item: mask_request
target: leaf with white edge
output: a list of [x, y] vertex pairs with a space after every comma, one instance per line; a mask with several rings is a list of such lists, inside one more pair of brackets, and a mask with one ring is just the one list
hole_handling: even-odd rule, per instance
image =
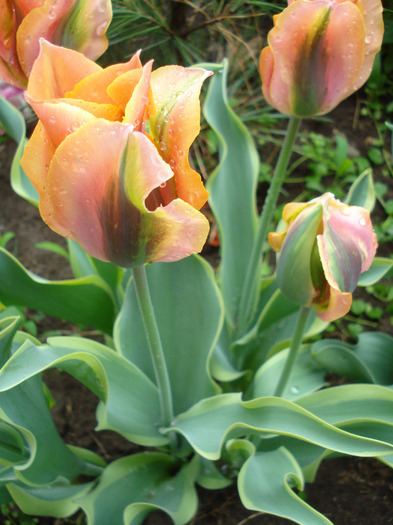
[[[241, 339], [233, 343], [233, 350], [235, 354], [239, 368], [244, 369], [257, 370], [265, 361], [269, 357], [273, 355], [281, 350], [289, 347], [298, 319], [298, 305], [295, 305], [295, 313], [289, 313], [293, 307], [293, 303], [284, 298], [281, 293], [272, 297], [272, 301], [265, 307], [270, 309], [266, 316], [261, 317], [261, 323], [257, 325], [251, 330]], [[317, 317], [313, 310], [311, 311], [306, 325], [304, 338], [313, 336], [323, 331], [328, 324]], [[286, 315], [279, 313], [280, 305], [283, 305], [284, 311]], [[277, 320], [275, 321], [275, 314], [277, 314]]]
[[330, 339], [318, 341], [311, 346], [312, 354], [315, 361], [329, 371], [334, 372], [358, 382], [370, 382], [385, 385], [393, 385], [393, 337], [385, 333], [373, 332], [366, 332], [359, 335], [358, 342], [353, 345], [337, 340]]
[[351, 206], [359, 206], [366, 209], [370, 212], [372, 211], [375, 205], [376, 199], [373, 178], [372, 169], [368, 168], [356, 178], [355, 182], [351, 186], [344, 202]]
[[[192, 256], [174, 263], [156, 263], [147, 267], [147, 276], [149, 288], [168, 369], [172, 389], [175, 414], [184, 411], [202, 398], [211, 396], [218, 390], [209, 374], [208, 362], [221, 330], [223, 319], [223, 310], [221, 297], [211, 268], [200, 256]], [[129, 360], [141, 370], [154, 382], [155, 377], [148, 345], [132, 279], [127, 288], [124, 303], [115, 324], [114, 335], [115, 346], [119, 353]]]
[[30, 379], [10, 390], [0, 393], [0, 417], [4, 422], [13, 427], [22, 435], [26, 445], [26, 458], [23, 462], [20, 456], [12, 468], [17, 478], [29, 484], [43, 484], [52, 483], [61, 478], [72, 481], [82, 474], [88, 474], [89, 470], [87, 465], [70, 451], [63, 442], [52, 420], [43, 392], [42, 383], [39, 376]]
[[375, 257], [369, 269], [361, 274], [358, 282], [358, 286], [368, 286], [372, 285], [376, 283], [388, 274], [393, 267], [393, 259], [382, 257]]
[[391, 438], [388, 442], [393, 444], [393, 389], [384, 386], [365, 384], [349, 384], [330, 388], [312, 393], [298, 400], [297, 404], [316, 416], [333, 425], [341, 425], [348, 422], [363, 421], [374, 421], [378, 423], [384, 424], [392, 428]]
[[68, 240], [69, 257], [72, 270], [75, 277], [78, 278], [86, 277], [92, 275], [97, 275], [107, 282], [114, 293], [121, 280], [124, 272], [123, 269], [114, 264], [96, 259], [86, 253], [76, 241]]
[[140, 453], [118, 459], [111, 463], [104, 471], [98, 484], [89, 494], [78, 500], [88, 517], [88, 522], [97, 525], [119, 524], [130, 525], [139, 525], [152, 510], [160, 510], [167, 513], [172, 519], [176, 525], [183, 525], [191, 519], [197, 509], [197, 497], [194, 485], [197, 474], [197, 470], [192, 462], [179, 469], [175, 462], [170, 456], [160, 453]]
[[50, 516], [54, 518], [65, 518], [70, 516], [76, 512], [81, 506], [74, 501], [86, 494], [94, 486], [94, 482], [89, 483], [73, 484], [59, 483], [55, 485], [49, 485], [41, 487], [36, 487], [30, 486], [20, 483], [8, 483], [7, 487], [15, 502], [25, 514], [43, 516]]
[[292, 485], [299, 490], [304, 490], [304, 481], [302, 471], [295, 458], [284, 447], [273, 451], [253, 454], [245, 463], [238, 476], [238, 487], [240, 499], [245, 507], [249, 509], [282, 517], [293, 521], [301, 525], [332, 525], [331, 521], [304, 502], [291, 488]]
[[271, 433], [292, 436], [318, 445], [325, 448], [348, 454], [363, 456], [376, 456], [393, 453], [393, 444], [362, 438], [343, 431], [335, 427], [294, 403], [281, 398], [273, 397], [258, 398], [250, 401], [241, 401], [241, 394], [234, 393], [220, 395], [200, 401], [186, 412], [177, 417], [171, 430], [181, 433], [188, 441], [197, 453], [207, 459], [216, 460], [220, 458], [223, 445], [226, 440], [246, 435], [259, 434], [265, 435]]
[[0, 369], [7, 360], [11, 355], [10, 351], [13, 339], [16, 332], [19, 326], [19, 317], [8, 317], [0, 320]]
[[259, 163], [258, 154], [249, 131], [231, 108], [227, 96], [228, 61], [224, 61], [222, 70], [215, 74], [209, 84], [209, 88], [203, 108], [204, 116], [216, 135], [219, 145], [220, 164], [210, 176], [207, 185], [210, 195], [209, 202], [216, 218], [220, 234], [221, 260], [219, 275], [228, 321], [233, 325], [236, 321], [239, 301], [257, 228], [256, 187], [258, 177]]
[[[319, 366], [312, 360], [309, 346], [303, 346], [298, 354], [288, 382], [282, 395], [284, 399], [294, 400], [320, 388], [326, 383], [325, 379], [326, 371]], [[255, 376], [253, 386], [253, 398], [273, 395], [287, 358], [290, 349], [286, 349], [269, 358], [258, 370]]]
[[38, 276], [24, 268], [16, 258], [4, 249], [0, 248], [0, 294], [1, 302], [6, 305], [19, 305], [43, 312], [47, 314], [73, 322], [96, 328], [107, 333], [111, 333], [115, 314], [115, 303], [113, 295], [108, 285], [98, 276], [91, 276], [79, 279], [59, 281], [49, 281]]
[[12, 138], [18, 145], [13, 161], [11, 169], [11, 185], [16, 193], [33, 204], [37, 206], [39, 198], [38, 194], [30, 180], [27, 177], [20, 165], [20, 162], [26, 142], [26, 129], [24, 117], [15, 107], [4, 98], [0, 96], [0, 123], [3, 128]]
[[0, 371], [0, 390], [6, 390], [51, 367], [60, 368], [70, 373], [101, 398], [102, 402], [97, 406], [98, 430], [109, 429], [120, 433], [132, 441], [147, 446], [156, 446], [165, 445], [169, 439], [158, 431], [160, 421], [158, 391], [156, 387], [141, 371], [130, 362], [106, 346], [86, 339], [75, 337], [56, 337], [48, 339], [48, 345], [36, 346], [27, 341], [13, 356]]

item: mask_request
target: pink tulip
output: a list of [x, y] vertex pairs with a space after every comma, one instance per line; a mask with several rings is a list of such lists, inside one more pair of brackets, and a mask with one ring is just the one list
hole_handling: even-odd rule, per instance
[[208, 197], [199, 175], [189, 166], [188, 151], [199, 131], [200, 110], [199, 95], [202, 83], [211, 73], [203, 69], [168, 66], [152, 72], [152, 61], [142, 66], [137, 52], [129, 62], [102, 68], [78, 52], [56, 46], [42, 40], [40, 54], [31, 71], [26, 97], [40, 120], [26, 147], [21, 164], [40, 195], [39, 209], [44, 220], [54, 231], [78, 242], [91, 256], [123, 266], [134, 266], [153, 261], [173, 261], [201, 251], [209, 230], [208, 220], [198, 211]]
[[350, 309], [352, 301], [352, 294], [357, 284], [360, 274], [369, 268], [376, 253], [377, 240], [371, 224], [369, 212], [363, 208], [355, 206], [349, 206], [335, 199], [331, 193], [327, 193], [307, 203], [290, 203], [284, 207], [283, 216], [286, 226], [285, 231], [269, 234], [269, 243], [275, 251], [279, 252], [277, 264], [277, 283], [282, 292], [295, 303], [306, 306], [313, 306], [318, 316], [325, 321], [332, 321], [345, 315]]
[[0, 4], [0, 77], [8, 83], [21, 88], [26, 88], [28, 78], [34, 62], [39, 53], [39, 40], [42, 36], [49, 41], [81, 52], [94, 61], [106, 50], [108, 43], [105, 33], [112, 16], [111, 0], [2, 0]]
[[260, 69], [263, 93], [267, 102], [284, 114], [303, 117], [325, 114], [361, 87], [368, 78], [371, 72], [375, 56], [381, 47], [383, 35], [382, 5], [380, 0], [288, 0], [288, 7], [274, 17], [274, 27], [268, 34], [268, 46], [262, 50], [260, 58]]

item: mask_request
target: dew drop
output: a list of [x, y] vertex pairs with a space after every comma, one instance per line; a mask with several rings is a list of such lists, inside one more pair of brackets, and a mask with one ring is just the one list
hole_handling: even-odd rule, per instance
[[97, 36], [103, 36], [105, 34], [107, 27], [107, 22], [104, 22], [97, 27], [96, 32]]
[[365, 44], [367, 45], [371, 43], [372, 41], [372, 37], [370, 36], [366, 36], [365, 39]]
[[48, 14], [48, 18], [52, 20], [56, 17], [56, 14], [54, 10], [52, 9], [51, 9]]
[[165, 188], [167, 184], [168, 183], [164, 182], [160, 184], [160, 188]]
[[292, 386], [290, 390], [292, 392], [290, 393], [297, 394], [301, 391], [300, 390], [297, 386]]
[[367, 223], [366, 219], [362, 217], [359, 221], [360, 226], [364, 227], [365, 225], [366, 227]]
[[50, 115], [49, 119], [50, 123], [54, 124], [56, 121], [56, 116], [54, 115]]

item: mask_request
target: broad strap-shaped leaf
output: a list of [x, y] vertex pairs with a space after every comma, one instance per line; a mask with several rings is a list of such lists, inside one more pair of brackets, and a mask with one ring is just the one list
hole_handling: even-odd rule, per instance
[[139, 525], [152, 510], [161, 510], [167, 513], [173, 520], [176, 525], [183, 525], [191, 519], [197, 508], [197, 496], [194, 486], [197, 470], [192, 462], [181, 468], [168, 455], [153, 452], [136, 454], [119, 459], [110, 464], [105, 470], [97, 486], [87, 496], [78, 499], [88, 518], [88, 522], [97, 525], [107, 525], [111, 523], [118, 525]]
[[334, 372], [358, 382], [370, 382], [385, 385], [393, 385], [393, 338], [387, 334], [376, 332], [367, 332], [359, 335], [358, 341], [355, 346], [338, 340], [328, 339], [319, 341], [312, 346], [312, 353], [315, 361], [329, 371]]
[[224, 60], [222, 72], [217, 72], [209, 84], [209, 89], [203, 109], [205, 118], [217, 136], [219, 147], [220, 163], [208, 180], [207, 188], [210, 193], [209, 202], [216, 218], [219, 230], [222, 260], [220, 268], [220, 279], [228, 321], [233, 325], [237, 318], [239, 300], [244, 281], [249, 259], [256, 233], [257, 218], [256, 203], [256, 188], [259, 162], [257, 152], [250, 134], [247, 129], [230, 107], [227, 96], [227, 88], [228, 62]]
[[11, 169], [11, 185], [16, 193], [27, 200], [36, 205], [38, 204], [38, 194], [34, 187], [20, 166], [20, 162], [26, 142], [26, 130], [25, 121], [20, 111], [19, 111], [3, 97], [0, 97], [0, 124], [4, 129], [15, 141], [18, 145], [13, 161]]
[[3, 304], [8, 305], [15, 304], [38, 310], [50, 315], [64, 319], [68, 321], [96, 328], [107, 333], [111, 333], [115, 314], [115, 302], [109, 286], [98, 276], [91, 276], [73, 280], [51, 281], [42, 278], [25, 269], [16, 258], [4, 249], [0, 248], [0, 299]]
[[46, 516], [50, 516], [54, 518], [66, 518], [77, 512], [80, 507], [76, 500], [84, 495], [94, 486], [94, 482], [76, 484], [62, 483], [34, 487], [18, 482], [7, 484], [7, 488], [12, 496], [13, 500], [24, 513], [31, 515]]
[[[26, 381], [22, 384], [5, 392], [0, 392], [0, 417], [3, 422], [9, 425], [19, 432], [25, 443], [27, 453], [24, 462], [21, 457], [15, 459], [15, 464], [11, 465], [17, 478], [27, 483], [36, 485], [52, 483], [61, 478], [71, 481], [83, 474], [89, 474], [89, 470], [86, 464], [72, 453], [63, 442], [53, 422], [43, 390], [42, 383], [38, 375]], [[3, 386], [3, 378], [1, 378], [0, 383]], [[3, 457], [1, 461], [8, 459]]]
[[373, 421], [378, 423], [382, 423], [392, 428], [391, 438], [388, 442], [393, 443], [393, 389], [377, 385], [363, 384], [349, 384], [322, 390], [308, 395], [297, 401], [298, 405], [303, 408], [332, 425], [354, 422], [364, 421]]
[[[312, 358], [309, 346], [303, 346], [298, 354], [289, 379], [282, 396], [284, 399], [294, 400], [320, 388], [326, 383], [325, 380], [326, 370], [314, 362]], [[253, 398], [273, 395], [288, 355], [290, 349], [286, 349], [271, 357], [259, 368], [254, 378], [253, 393]]]
[[71, 267], [75, 277], [78, 278], [86, 277], [92, 275], [97, 275], [103, 279], [110, 287], [114, 294], [124, 274], [123, 269], [114, 264], [96, 259], [89, 255], [80, 247], [76, 241], [68, 240], [69, 255]]
[[[199, 256], [192, 256], [172, 264], [156, 263], [147, 267], [148, 284], [166, 359], [173, 395], [175, 413], [182, 412], [201, 399], [214, 394], [216, 390], [208, 371], [208, 361], [221, 329], [223, 320], [223, 311], [222, 302], [211, 267]], [[148, 345], [142, 320], [140, 314], [132, 279], [127, 288], [125, 299], [120, 313], [115, 324], [114, 337], [117, 350], [139, 368], [154, 382], [155, 378]]]
[[375, 257], [369, 269], [362, 273], [359, 278], [358, 286], [368, 286], [372, 285], [376, 283], [386, 275], [393, 267], [393, 259], [382, 257]]
[[0, 320], [0, 368], [10, 356], [10, 351], [13, 338], [19, 326], [19, 317], [8, 317]]
[[345, 200], [345, 203], [351, 206], [359, 206], [366, 209], [370, 212], [374, 209], [376, 199], [372, 172], [371, 168], [368, 168], [356, 178], [355, 182], [351, 186]]
[[[220, 458], [222, 448], [225, 440], [236, 437], [253, 434], [275, 434], [292, 436], [331, 450], [359, 456], [376, 456], [393, 453], [393, 444], [360, 437], [340, 430], [322, 419], [315, 414], [290, 401], [275, 397], [265, 397], [243, 402], [240, 394], [222, 394], [199, 402], [186, 412], [178, 416], [171, 429], [180, 433], [188, 440], [196, 452], [207, 459], [216, 460]], [[385, 411], [388, 406], [392, 417], [393, 391], [390, 391], [391, 401], [383, 404]], [[375, 392], [376, 399], [384, 399], [386, 392], [382, 394]], [[354, 400], [354, 409], [361, 411], [361, 407], [357, 407]], [[313, 409], [318, 410], [318, 406], [311, 405]], [[323, 410], [322, 416], [326, 414]]]
[[291, 485], [302, 491], [304, 487], [304, 482], [302, 470], [296, 460], [289, 451], [282, 447], [272, 451], [266, 451], [253, 455], [245, 462], [238, 476], [238, 488], [240, 497], [244, 506], [249, 509], [276, 515], [290, 520], [301, 525], [332, 525], [331, 521], [311, 507], [304, 501], [291, 489]]
[[[109, 348], [93, 341], [76, 337], [55, 337], [48, 340], [49, 345], [37, 346], [27, 341], [6, 364], [0, 373], [0, 389], [13, 391], [15, 386], [25, 382], [30, 378], [51, 367], [61, 368], [75, 377], [102, 399], [97, 411], [98, 430], [109, 429], [120, 433], [134, 442], [147, 446], [156, 446], [165, 445], [168, 439], [158, 431], [160, 423], [159, 406], [157, 389], [145, 375], [130, 362]], [[38, 424], [40, 419], [34, 415]]]

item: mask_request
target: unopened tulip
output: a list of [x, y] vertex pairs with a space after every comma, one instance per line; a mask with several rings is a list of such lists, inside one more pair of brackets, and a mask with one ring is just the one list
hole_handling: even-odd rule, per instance
[[40, 119], [25, 149], [22, 161], [23, 168], [39, 193], [39, 208], [44, 221], [56, 232], [79, 243], [90, 254], [99, 259], [130, 267], [153, 261], [173, 261], [201, 251], [209, 230], [208, 220], [198, 211], [208, 197], [199, 175], [188, 165], [188, 150], [199, 132], [200, 114], [199, 94], [203, 82], [211, 73], [203, 69], [168, 66], [152, 72], [152, 61], [142, 67], [138, 52], [129, 62], [102, 68], [79, 53], [41, 41], [41, 52], [32, 69], [26, 97]]
[[112, 16], [111, 0], [1, 0], [0, 5], [0, 77], [8, 83], [25, 89], [33, 64], [39, 53], [39, 39], [42, 37], [53, 43], [77, 50], [95, 61], [106, 49], [108, 45], [105, 33]]
[[335, 199], [331, 193], [327, 193], [307, 203], [291, 203], [284, 206], [283, 217], [287, 227], [283, 232], [269, 233], [269, 242], [273, 249], [278, 252], [277, 273], [277, 283], [282, 292], [292, 301], [303, 306], [312, 306], [320, 318], [325, 321], [332, 321], [345, 315], [350, 309], [352, 301], [352, 293], [357, 284], [360, 274], [369, 268], [375, 255], [377, 246], [376, 235], [373, 230], [368, 211], [360, 207], [347, 205]]
[[324, 114], [330, 111], [344, 99], [360, 88], [368, 78], [371, 72], [375, 56], [381, 47], [383, 35], [382, 4], [380, 0], [288, 0], [288, 7], [274, 17], [274, 28], [268, 33], [268, 46], [262, 50], [260, 58], [260, 69], [263, 93], [267, 102], [284, 114], [301, 117], [307, 117]]

